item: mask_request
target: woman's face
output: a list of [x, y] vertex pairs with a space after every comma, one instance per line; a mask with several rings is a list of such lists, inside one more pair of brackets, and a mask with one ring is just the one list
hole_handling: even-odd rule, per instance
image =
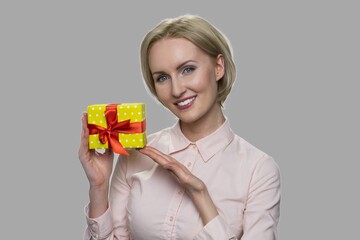
[[224, 71], [224, 64], [223, 57], [220, 55], [216, 58], [211, 57], [191, 42], [182, 38], [165, 38], [156, 42], [151, 48], [149, 52], [149, 64], [155, 84], [155, 88], [157, 96], [161, 103], [179, 118], [183, 123], [193, 123], [205, 119], [211, 119], [219, 108], [219, 103], [216, 102], [217, 96], [217, 81], [222, 78]]

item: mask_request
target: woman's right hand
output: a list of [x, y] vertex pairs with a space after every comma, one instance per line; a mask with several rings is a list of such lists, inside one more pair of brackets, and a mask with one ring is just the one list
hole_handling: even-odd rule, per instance
[[89, 131], [87, 127], [87, 113], [84, 112], [82, 116], [82, 125], [80, 145], [78, 153], [79, 160], [80, 160], [85, 172], [89, 182], [91, 188], [97, 189], [101, 189], [108, 188], [111, 174], [112, 173], [114, 154], [112, 150], [106, 149], [104, 153], [99, 153], [93, 149], [89, 149], [88, 145], [89, 135]]

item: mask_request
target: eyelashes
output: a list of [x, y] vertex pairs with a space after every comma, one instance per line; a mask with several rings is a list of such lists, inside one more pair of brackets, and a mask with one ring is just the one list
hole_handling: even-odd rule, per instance
[[[190, 74], [196, 70], [196, 67], [194, 66], [184, 66], [181, 70], [180, 72], [181, 76], [186, 76]], [[166, 81], [171, 78], [170, 77], [168, 74], [161, 74], [159, 75], [154, 77], [155, 81], [156, 82], [161, 83]]]
[[182, 71], [183, 74], [187, 74], [192, 72], [196, 69], [195, 68], [194, 66], [186, 66], [188, 67], [184, 67], [184, 69]]
[[167, 80], [168, 78], [168, 76], [166, 75], [161, 75], [159, 76], [155, 79], [157, 83], [158, 82], [163, 82]]

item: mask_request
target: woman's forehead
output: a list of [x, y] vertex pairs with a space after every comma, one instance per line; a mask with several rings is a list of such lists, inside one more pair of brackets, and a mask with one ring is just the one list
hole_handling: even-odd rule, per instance
[[176, 67], [184, 62], [189, 61], [203, 61], [205, 57], [209, 57], [203, 51], [194, 44], [188, 40], [183, 38], [166, 38], [158, 41], [152, 46], [149, 52], [149, 64], [152, 71], [157, 71], [161, 68], [168, 67], [172, 67], [172, 68]]

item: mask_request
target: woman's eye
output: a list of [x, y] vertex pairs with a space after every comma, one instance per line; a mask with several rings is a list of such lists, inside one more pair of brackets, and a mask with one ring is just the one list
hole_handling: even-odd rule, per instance
[[156, 78], [157, 83], [158, 82], [162, 82], [168, 79], [169, 78], [165, 75], [160, 75], [160, 76]]
[[183, 73], [186, 73], [184, 74], [189, 73], [190, 73], [194, 71], [195, 69], [195, 67], [189, 66], [190, 67], [186, 67], [183, 69]]

